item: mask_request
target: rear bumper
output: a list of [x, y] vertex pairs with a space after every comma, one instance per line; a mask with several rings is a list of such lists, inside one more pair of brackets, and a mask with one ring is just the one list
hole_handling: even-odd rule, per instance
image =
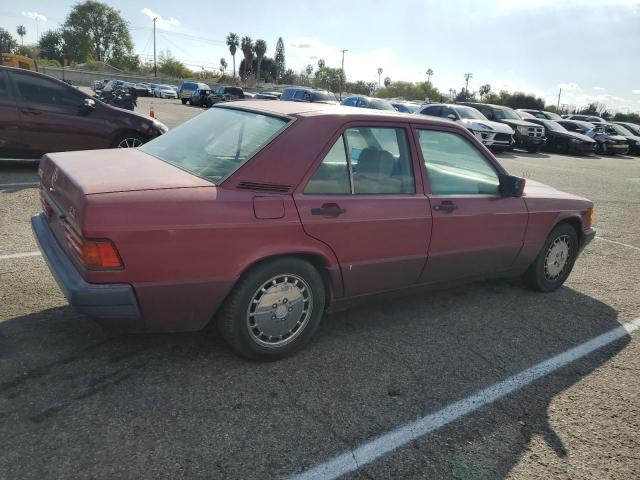
[[61, 290], [71, 305], [79, 312], [101, 319], [116, 319], [121, 318], [140, 319], [140, 312], [134, 291], [131, 285], [125, 284], [91, 284], [86, 282], [55, 239], [44, 214], [33, 215], [31, 220], [33, 232], [45, 260]]

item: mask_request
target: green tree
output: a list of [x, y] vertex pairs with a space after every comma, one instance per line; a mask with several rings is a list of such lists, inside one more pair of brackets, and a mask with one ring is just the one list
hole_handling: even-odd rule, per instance
[[276, 46], [275, 54], [274, 58], [276, 67], [276, 82], [281, 79], [285, 72], [286, 68], [285, 53], [285, 49], [283, 41], [281, 37], [279, 37]]
[[84, 2], [75, 4], [65, 21], [63, 27], [63, 35], [65, 42], [69, 47], [74, 60], [81, 62], [86, 61], [89, 56], [98, 61], [106, 62], [115, 57], [124, 57], [132, 54], [133, 46], [127, 23], [117, 10], [106, 4], [92, 0], [88, 0]]
[[344, 72], [338, 68], [324, 67], [315, 72], [314, 83], [314, 87], [328, 90], [335, 93], [339, 91], [341, 82], [344, 82]]
[[319, 59], [317, 65], [318, 63], [318, 69], [320, 70], [324, 68], [326, 64], [324, 59]]
[[361, 79], [356, 82], [346, 82], [345, 89], [347, 93], [363, 95], [369, 95], [370, 91], [369, 87], [366, 82], [362, 81]]
[[430, 82], [413, 83], [404, 81], [392, 81], [389, 85], [378, 89], [375, 93], [375, 97], [386, 98], [403, 98], [406, 100], [413, 100], [424, 101], [427, 99], [432, 100], [440, 100], [442, 96], [438, 89], [433, 87]]
[[229, 33], [226, 38], [226, 42], [230, 52], [232, 56], [233, 66], [233, 76], [236, 77], [236, 70], [235, 57], [237, 49], [239, 45], [239, 36], [235, 33]]
[[289, 85], [293, 85], [299, 83], [298, 81], [298, 77], [295, 72], [295, 71], [291, 69], [287, 69], [282, 75], [282, 83]]
[[17, 49], [18, 45], [17, 42], [9, 32], [5, 28], [0, 27], [0, 53], [14, 53]]
[[222, 76], [224, 76], [226, 69], [228, 66], [226, 59], [222, 57], [221, 59], [220, 57], [220, 71]]
[[427, 82], [430, 83], [430, 79], [434, 72], [431, 68], [428, 68], [426, 72], [427, 78]]
[[241, 50], [243, 53], [245, 62], [244, 77], [246, 78], [248, 75], [248, 67], [251, 67], [252, 63], [251, 63], [253, 56], [253, 40], [248, 36], [243, 36], [241, 42]]
[[480, 87], [478, 92], [481, 97], [485, 97], [487, 95], [491, 92], [491, 88], [490, 84], [485, 84]]
[[[264, 83], [272, 83], [276, 82], [277, 72], [277, 66], [275, 60], [272, 58], [265, 56], [262, 61], [261, 66], [261, 77]], [[251, 65], [249, 68], [252, 71], [257, 71], [257, 58], [253, 57]], [[240, 61], [239, 70], [244, 72], [244, 67], [245, 63], [244, 59]]]
[[257, 82], [260, 83], [261, 73], [261, 66], [263, 58], [267, 50], [267, 46], [266, 42], [262, 39], [257, 39], [253, 48], [254, 53], [255, 51], [257, 62]]
[[311, 76], [314, 70], [312, 65], [310, 64], [308, 64], [305, 69], [307, 76]]
[[383, 69], [379, 67], [377, 70], [378, 76], [379, 78], [378, 83], [378, 87], [382, 86], [381, 85], [381, 74], [383, 73]]
[[24, 38], [22, 38], [26, 35], [27, 31], [25, 26], [21, 25], [20, 25], [16, 27], [16, 33], [20, 36], [21, 40], [21, 46], [24, 46]]
[[138, 55], [121, 55], [116, 57], [112, 57], [109, 64], [117, 69], [129, 72], [136, 72], [141, 71], [142, 63]]
[[391, 84], [391, 79], [388, 75], [384, 80], [384, 85], [385, 87], [389, 87]]
[[169, 50], [167, 50], [160, 53], [158, 61], [158, 70], [165, 75], [177, 78], [189, 78], [194, 76], [194, 73], [190, 70], [181, 62], [174, 57]]
[[63, 60], [64, 42], [62, 34], [60, 30], [48, 30], [42, 34], [38, 43], [38, 48], [39, 46], [41, 56], [48, 59], [56, 60], [62, 64]]

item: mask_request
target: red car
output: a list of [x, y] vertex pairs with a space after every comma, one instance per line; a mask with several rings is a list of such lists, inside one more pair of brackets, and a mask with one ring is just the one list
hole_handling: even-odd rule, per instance
[[110, 324], [136, 331], [191, 331], [201, 329], [213, 318], [233, 350], [248, 358], [277, 358], [290, 353], [311, 339], [326, 309], [336, 310], [371, 297], [425, 289], [438, 285], [492, 277], [523, 276], [527, 284], [540, 291], [554, 291], [566, 280], [580, 251], [594, 236], [592, 202], [532, 181], [510, 176], [487, 149], [463, 127], [436, 118], [313, 103], [258, 101], [224, 103], [137, 149], [69, 152], [45, 155], [40, 164], [42, 212], [31, 220], [41, 249], [64, 294], [77, 309]]

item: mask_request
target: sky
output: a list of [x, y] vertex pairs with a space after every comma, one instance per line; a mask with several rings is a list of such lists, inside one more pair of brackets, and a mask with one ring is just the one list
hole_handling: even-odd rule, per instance
[[[265, 39], [268, 46], [267, 55], [272, 57], [278, 37], [284, 39], [287, 67], [298, 71], [322, 58], [328, 66], [339, 67], [344, 49], [347, 80], [378, 81], [377, 68], [393, 80], [424, 81], [428, 67], [435, 71], [430, 81], [443, 92], [463, 87], [465, 72], [473, 73], [468, 89], [475, 91], [483, 84], [490, 84], [493, 90], [523, 91], [543, 97], [548, 103], [557, 104], [558, 91], [562, 88], [561, 104], [576, 105], [600, 101], [613, 111], [640, 111], [640, 0], [350, 0], [325, 0], [321, 2], [302, 0], [243, 1], [239, 4], [206, 0], [191, 0], [183, 5], [173, 0], [105, 0], [129, 22], [136, 53], [145, 59], [153, 57], [152, 18], [157, 17], [156, 51], [167, 50], [194, 70], [218, 68], [221, 56], [233, 65], [224, 39], [229, 32]], [[0, 2], [0, 26], [14, 33], [17, 25], [26, 26], [25, 44], [35, 42], [39, 33], [60, 26], [75, 2], [67, 0], [21, 0], [21, 2]], [[237, 66], [242, 55], [236, 54]]]

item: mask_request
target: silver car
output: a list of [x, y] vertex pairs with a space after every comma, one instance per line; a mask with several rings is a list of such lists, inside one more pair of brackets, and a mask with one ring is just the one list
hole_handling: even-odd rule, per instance
[[154, 90], [154, 97], [163, 98], [168, 98], [177, 99], [178, 96], [174, 88], [168, 85], [158, 85]]

